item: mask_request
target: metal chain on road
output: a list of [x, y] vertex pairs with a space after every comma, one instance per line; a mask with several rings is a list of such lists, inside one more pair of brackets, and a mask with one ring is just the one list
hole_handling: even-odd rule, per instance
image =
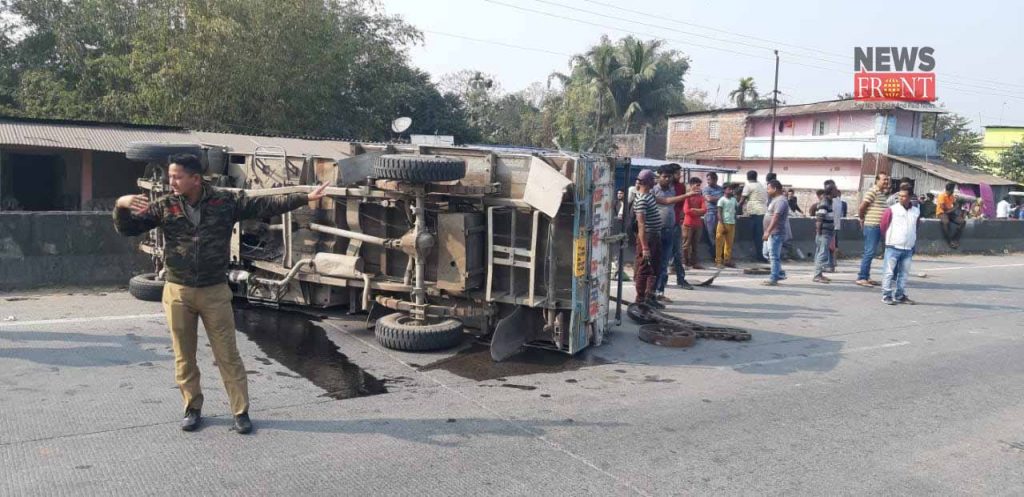
[[635, 304], [628, 305], [627, 314], [634, 322], [642, 325], [657, 324], [665, 326], [667, 331], [682, 332], [692, 332], [698, 338], [737, 341], [748, 341], [752, 338], [750, 333], [741, 329], [729, 327], [707, 326], [680, 318], [668, 315], [648, 306]]

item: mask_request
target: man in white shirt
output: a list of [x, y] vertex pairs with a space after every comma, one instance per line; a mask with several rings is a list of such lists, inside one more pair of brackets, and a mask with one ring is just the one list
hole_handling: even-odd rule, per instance
[[765, 186], [757, 181], [757, 172], [752, 170], [747, 172], [747, 182], [743, 189], [741, 200], [742, 209], [744, 214], [750, 217], [751, 239], [755, 251], [754, 256], [755, 260], [761, 262], [769, 262], [763, 256], [763, 222], [767, 207], [768, 196]]
[[1010, 215], [1011, 205], [1009, 201], [1010, 197], [1008, 195], [1003, 197], [1001, 201], [997, 203], [997, 208], [996, 219], [1009, 219]]
[[906, 286], [917, 235], [917, 227], [920, 220], [920, 209], [911, 202], [912, 195], [909, 188], [902, 188], [899, 193], [899, 202], [885, 210], [880, 227], [884, 232], [885, 247], [884, 260], [884, 276], [882, 284], [883, 303], [889, 305], [914, 303], [906, 294]]

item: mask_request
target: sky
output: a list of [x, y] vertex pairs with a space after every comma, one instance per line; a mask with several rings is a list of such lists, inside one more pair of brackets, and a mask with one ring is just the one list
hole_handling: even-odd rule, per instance
[[553, 71], [567, 72], [570, 55], [584, 52], [605, 34], [614, 40], [631, 34], [644, 39], [661, 39], [690, 58], [691, 68], [684, 80], [687, 90], [697, 88], [707, 91], [709, 99], [721, 106], [729, 106], [727, 95], [742, 77], [753, 77], [761, 94], [770, 96], [774, 71], [774, 48], [780, 51], [779, 90], [787, 104], [834, 99], [838, 93], [853, 92], [853, 52], [857, 46], [934, 47], [937, 94], [946, 108], [970, 118], [976, 128], [986, 125], [1024, 125], [1024, 66], [1020, 52], [1024, 39], [1020, 25], [1024, 15], [1024, 2], [881, 1], [863, 0], [857, 2], [634, 0], [382, 0], [383, 11], [400, 16], [423, 32], [426, 42], [410, 49], [411, 63], [430, 73], [436, 81], [446, 74], [469, 68], [493, 75], [505, 91], [520, 91], [535, 82], [545, 82]]

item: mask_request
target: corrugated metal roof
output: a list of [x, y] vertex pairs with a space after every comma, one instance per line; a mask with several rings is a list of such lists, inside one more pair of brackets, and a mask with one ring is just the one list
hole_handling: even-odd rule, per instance
[[331, 158], [348, 157], [350, 142], [338, 140], [319, 140], [234, 134], [187, 130], [182, 128], [76, 121], [44, 120], [0, 117], [0, 145], [11, 145], [73, 149], [123, 153], [131, 142], [195, 143], [227, 146], [234, 152], [242, 154], [253, 154], [258, 146], [283, 147], [289, 155], [301, 156], [308, 155]]
[[0, 118], [0, 145], [12, 145], [50, 147], [123, 153], [128, 143], [134, 141], [177, 142], [189, 142], [191, 139], [188, 131], [179, 129], [137, 126], [85, 123], [74, 124], [64, 121], [32, 121], [17, 119]]
[[994, 186], [1019, 185], [1016, 182], [972, 169], [936, 159], [913, 158], [886, 154], [881, 154], [893, 160], [907, 164], [933, 175], [958, 184], [967, 184], [976, 185], [984, 183]]
[[[860, 102], [849, 99], [781, 106], [777, 108], [777, 116], [786, 116], [853, 111], [900, 109], [914, 112], [945, 113], [945, 110], [928, 103], [886, 102]], [[752, 118], [759, 118], [772, 117], [772, 108], [756, 110], [748, 116]]]

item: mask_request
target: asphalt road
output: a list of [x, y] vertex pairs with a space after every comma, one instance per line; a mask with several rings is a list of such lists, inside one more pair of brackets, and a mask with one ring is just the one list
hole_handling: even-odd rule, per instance
[[701, 341], [692, 349], [664, 349], [637, 341], [634, 325], [621, 325], [604, 345], [572, 360], [533, 352], [496, 367], [483, 360], [483, 348], [468, 341], [461, 353], [403, 354], [380, 349], [359, 319], [337, 316], [310, 324], [300, 316], [243, 309], [248, 335], [238, 337], [249, 374], [256, 433], [244, 437], [231, 432], [226, 398], [207, 346], [199, 347], [206, 399], [205, 428], [193, 434], [179, 431], [180, 397], [173, 382], [173, 359], [159, 304], [136, 301], [119, 289], [0, 294], [0, 495], [710, 495], [950, 495], [1024, 495], [1024, 258], [967, 256], [915, 261], [909, 293], [918, 306], [883, 306], [878, 291], [853, 286], [853, 263], [845, 261], [831, 286], [811, 284], [808, 266], [789, 266], [790, 279], [775, 289], [758, 286], [759, 278], [729, 272], [708, 289], [670, 291], [672, 312], [700, 322], [741, 327], [754, 334], [749, 343]]

